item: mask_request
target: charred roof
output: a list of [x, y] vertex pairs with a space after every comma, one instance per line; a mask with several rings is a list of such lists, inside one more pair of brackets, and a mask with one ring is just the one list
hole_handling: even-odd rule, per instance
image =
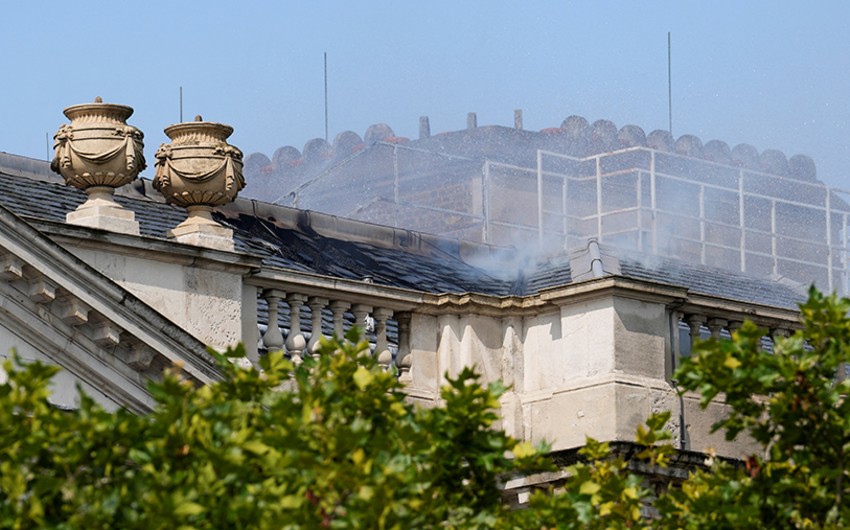
[[[358, 280], [367, 278], [374, 283], [432, 293], [477, 293], [494, 296], [531, 295], [543, 289], [572, 283], [569, 257], [565, 253], [542, 259], [517, 256], [515, 249], [468, 243], [448, 238], [339, 218], [325, 214], [241, 199], [233, 205], [219, 210], [215, 218], [235, 231], [236, 251], [259, 257], [265, 266], [326, 276]], [[615, 249], [606, 247], [605, 252], [619, 259], [619, 276], [688, 288], [691, 292], [785, 308], [794, 308], [805, 297], [798, 287], [706, 266], [687, 264], [677, 260], [636, 254], [621, 254]], [[0, 203], [25, 219], [64, 222], [65, 214], [84, 202], [85, 194], [80, 190], [66, 186], [46, 169], [48, 163], [0, 153]], [[135, 212], [143, 236], [163, 239], [166, 231], [184, 220], [184, 211], [164, 203], [158, 194], [150, 194], [150, 182], [141, 180], [117, 193], [116, 201]]]

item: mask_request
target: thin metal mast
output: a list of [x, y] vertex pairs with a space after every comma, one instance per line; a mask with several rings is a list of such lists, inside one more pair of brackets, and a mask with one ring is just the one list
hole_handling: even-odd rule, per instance
[[671, 49], [671, 34], [672, 33], [668, 32], [668, 106], [669, 126], [669, 130], [671, 137], [673, 134], [672, 106], [672, 72]]
[[325, 136], [325, 141], [328, 142], [328, 81], [327, 58], [327, 52], [324, 52], [324, 114]]

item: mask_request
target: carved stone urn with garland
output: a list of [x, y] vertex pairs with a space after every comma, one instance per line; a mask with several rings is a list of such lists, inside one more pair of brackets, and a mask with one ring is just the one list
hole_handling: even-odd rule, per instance
[[168, 203], [186, 208], [189, 214], [187, 219], [168, 232], [169, 237], [184, 243], [226, 250], [233, 250], [232, 231], [222, 226], [212, 218], [212, 208], [232, 202], [245, 184], [242, 169], [242, 152], [225, 141], [233, 132], [233, 128], [224, 124], [204, 121], [198, 115], [193, 122], [179, 123], [166, 128], [164, 132], [172, 141], [161, 146], [156, 153], [156, 173], [153, 184], [163, 195]]
[[134, 113], [130, 106], [104, 103], [99, 96], [93, 103], [76, 105], [66, 108], [64, 113], [71, 123], [61, 125], [54, 137], [54, 155], [50, 168], [64, 177], [66, 184], [82, 189], [87, 193], [87, 200], [76, 210], [67, 214], [66, 218], [68, 223], [139, 235], [139, 229], [133, 212], [123, 208], [114, 201], [114, 190], [133, 181], [146, 166], [143, 151], [143, 134], [139, 129], [127, 124], [127, 119]]

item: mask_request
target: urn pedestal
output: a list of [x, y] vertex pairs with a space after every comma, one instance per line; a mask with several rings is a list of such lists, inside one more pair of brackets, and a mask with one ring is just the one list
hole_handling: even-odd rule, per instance
[[54, 136], [54, 158], [51, 163], [52, 170], [62, 175], [67, 184], [84, 190], [88, 196], [86, 201], [74, 211], [67, 214], [65, 219], [68, 223], [135, 235], [139, 235], [139, 226], [132, 211], [122, 208], [114, 199], [114, 190], [133, 181], [145, 167], [143, 152], [143, 135], [140, 130], [127, 124], [126, 120], [133, 114], [133, 109], [128, 106], [104, 103], [97, 97], [94, 103], [75, 105], [65, 109], [64, 114], [70, 120], [70, 124], [63, 124]]
[[212, 208], [232, 202], [245, 184], [242, 172], [242, 152], [237, 148], [228, 144], [225, 140], [233, 133], [233, 128], [223, 124], [203, 121], [198, 115], [194, 122], [186, 122], [169, 126], [163, 131], [173, 142], [161, 146], [156, 154], [156, 173], [153, 186], [163, 194], [168, 203], [184, 207], [188, 210], [188, 218], [168, 232], [168, 237], [182, 243], [222, 250], [234, 250], [233, 231], [222, 226], [212, 218]]

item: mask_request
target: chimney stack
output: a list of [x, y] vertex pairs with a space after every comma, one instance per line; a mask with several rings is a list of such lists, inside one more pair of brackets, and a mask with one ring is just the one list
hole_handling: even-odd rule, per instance
[[522, 109], [515, 109], [514, 112], [514, 125], [515, 129], [522, 130], [523, 128], [523, 113]]
[[419, 139], [428, 138], [431, 136], [429, 117], [427, 116], [421, 116], [419, 119]]
[[477, 128], [477, 114], [474, 112], [470, 112], [467, 116], [467, 129], [473, 129]]

